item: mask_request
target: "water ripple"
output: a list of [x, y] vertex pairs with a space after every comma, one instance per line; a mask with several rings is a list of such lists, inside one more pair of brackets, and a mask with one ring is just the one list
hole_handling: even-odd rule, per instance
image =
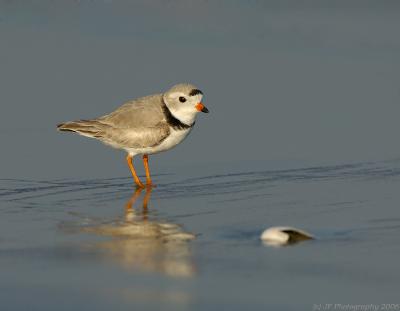
[[[279, 183], [285, 183], [341, 180], [345, 179], [365, 181], [379, 179], [395, 178], [400, 176], [400, 161], [367, 162], [351, 164], [309, 167], [297, 169], [266, 170], [209, 175], [196, 177], [178, 179], [179, 175], [154, 175], [155, 179], [160, 181], [154, 199], [166, 199], [205, 196], [209, 197], [218, 196], [215, 200], [242, 200], [249, 196], [249, 191], [258, 196], [269, 196], [265, 191], [273, 188]], [[64, 205], [83, 200], [93, 200], [93, 202], [104, 202], [118, 198], [122, 198], [132, 191], [132, 182], [130, 177], [114, 177], [116, 178], [77, 180], [58, 180], [40, 181], [17, 179], [0, 179], [0, 199], [4, 202], [14, 203], [26, 208], [35, 207], [44, 202], [40, 202], [42, 198], [52, 198], [57, 202], [50, 202]], [[233, 194], [236, 198], [223, 198], [228, 194]]]

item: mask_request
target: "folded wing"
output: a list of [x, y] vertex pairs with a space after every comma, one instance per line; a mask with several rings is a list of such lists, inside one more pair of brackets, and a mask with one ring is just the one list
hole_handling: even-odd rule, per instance
[[99, 118], [91, 120], [81, 120], [68, 122], [60, 124], [56, 127], [61, 131], [69, 131], [77, 133], [84, 136], [98, 139], [107, 144], [117, 148], [143, 148], [155, 146], [159, 144], [169, 135], [170, 131], [161, 107], [162, 99], [161, 95], [153, 95], [128, 102], [109, 114]]

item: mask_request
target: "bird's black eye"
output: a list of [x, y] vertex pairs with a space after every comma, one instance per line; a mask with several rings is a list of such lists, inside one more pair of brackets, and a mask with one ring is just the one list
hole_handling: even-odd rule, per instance
[[179, 101], [183, 103], [186, 101], [186, 98], [182, 96], [180, 98], [179, 96]]

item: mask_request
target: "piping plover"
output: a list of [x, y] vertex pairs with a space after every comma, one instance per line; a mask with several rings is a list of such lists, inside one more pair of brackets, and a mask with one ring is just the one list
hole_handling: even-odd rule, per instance
[[84, 136], [97, 139], [110, 146], [127, 151], [127, 161], [136, 185], [143, 188], [143, 184], [138, 177], [134, 168], [132, 159], [135, 155], [142, 154], [146, 175], [146, 186], [152, 186], [148, 162], [148, 155], [168, 150], [183, 141], [192, 129], [195, 123], [195, 118], [198, 112], [209, 113], [208, 109], [201, 102], [203, 95], [202, 91], [190, 84], [177, 84], [163, 94], [156, 94], [129, 101], [109, 114], [95, 119], [72, 121], [59, 124], [57, 128], [61, 131], [71, 131]]

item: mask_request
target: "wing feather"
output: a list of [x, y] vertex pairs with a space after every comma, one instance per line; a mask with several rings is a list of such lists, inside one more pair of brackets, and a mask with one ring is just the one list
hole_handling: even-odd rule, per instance
[[83, 120], [68, 122], [59, 125], [58, 129], [64, 131], [72, 131], [85, 136], [98, 139], [103, 142], [116, 148], [144, 148], [157, 146], [171, 133], [162, 109], [162, 94], [157, 94], [130, 101], [124, 104], [111, 113], [102, 117], [91, 120]]
[[98, 120], [115, 128], [152, 128], [166, 120], [162, 108], [162, 94], [158, 94], [140, 98], [126, 103], [111, 113], [98, 119]]

